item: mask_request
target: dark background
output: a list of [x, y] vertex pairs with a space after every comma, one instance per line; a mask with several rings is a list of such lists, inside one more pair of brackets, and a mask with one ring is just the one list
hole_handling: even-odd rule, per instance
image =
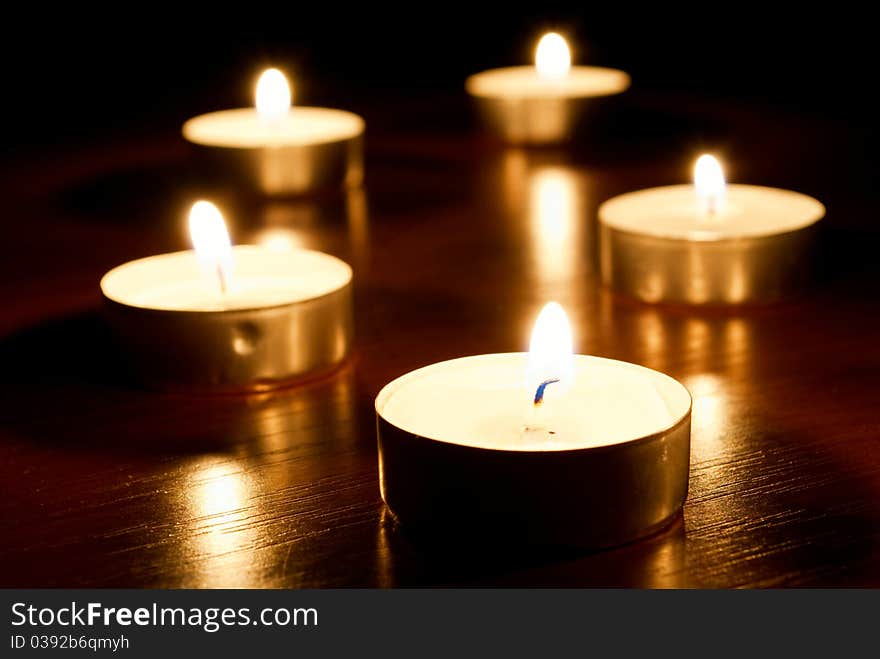
[[107, 12], [35, 7], [19, 17], [7, 17], [0, 49], [5, 70], [3, 82], [7, 149], [146, 128], [175, 127], [192, 114], [251, 103], [255, 76], [265, 65], [279, 65], [296, 78], [296, 101], [305, 104], [333, 103], [354, 109], [380, 94], [387, 98], [381, 117], [367, 116], [369, 122], [405, 120], [407, 99], [431, 93], [462, 94], [464, 77], [481, 69], [530, 62], [537, 37], [548, 28], [568, 35], [577, 62], [620, 67], [630, 72], [639, 91], [685, 92], [729, 98], [731, 103], [756, 101], [842, 118], [859, 128], [871, 129], [877, 73], [875, 22], [870, 16], [837, 4], [817, 10], [803, 3], [787, 9], [759, 3], [706, 3], [695, 4], [536, 3], [523, 10], [516, 3], [484, 4], [413, 3], [405, 5], [319, 3], [309, 8], [300, 3], [189, 6], [121, 5]]

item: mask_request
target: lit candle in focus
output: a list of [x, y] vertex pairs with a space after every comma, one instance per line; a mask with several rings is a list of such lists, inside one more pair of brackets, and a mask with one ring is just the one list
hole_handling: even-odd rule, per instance
[[681, 507], [687, 490], [689, 443], [690, 395], [682, 385], [664, 374], [633, 364], [572, 353], [572, 331], [562, 306], [551, 302], [543, 308], [534, 325], [528, 353], [485, 354], [436, 363], [403, 375], [385, 386], [376, 397], [381, 489], [384, 500], [400, 522], [443, 533], [458, 528], [472, 537], [511, 538], [527, 543], [606, 546], [644, 535], [668, 522]]
[[242, 389], [265, 388], [336, 365], [348, 354], [352, 332], [350, 291], [352, 268], [333, 256], [306, 249], [277, 250], [255, 245], [232, 246], [226, 224], [217, 206], [207, 201], [197, 201], [189, 212], [189, 228], [194, 250], [157, 255], [126, 263], [105, 274], [100, 285], [121, 343], [145, 381], [166, 386]]
[[[635, 365], [589, 356], [573, 354], [571, 329], [565, 311], [556, 303], [548, 303], [536, 319], [528, 353], [493, 354], [462, 358], [429, 366], [402, 377], [387, 387], [381, 414], [397, 426], [424, 437], [487, 448], [533, 451], [560, 450], [612, 444], [631, 440], [661, 430], [672, 422], [676, 405], [664, 395], [666, 377]], [[536, 421], [534, 413], [544, 407]]]

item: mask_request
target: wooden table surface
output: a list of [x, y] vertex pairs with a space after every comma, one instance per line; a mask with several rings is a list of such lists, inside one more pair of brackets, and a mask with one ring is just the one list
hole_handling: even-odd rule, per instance
[[[631, 92], [588, 141], [568, 150], [501, 149], [470, 129], [465, 98], [360, 107], [369, 122], [366, 187], [312, 201], [262, 202], [201, 182], [173, 125], [17, 155], [4, 160], [0, 178], [0, 528], [0, 586], [188, 587], [515, 586], [738, 587], [771, 586], [880, 586], [880, 366], [877, 166], [869, 158], [872, 145], [857, 127], [805, 114], [704, 98]], [[448, 545], [433, 547], [393, 526], [378, 494], [373, 398], [386, 381], [417, 367], [460, 355], [525, 350], [535, 313], [550, 298], [564, 304], [574, 325], [577, 351], [636, 362], [681, 379], [694, 395], [690, 493], [681, 520], [655, 537], [600, 553], [485, 552], [451, 530]], [[137, 257], [186, 248], [184, 214], [195, 197], [208, 195], [222, 205], [237, 243], [270, 238], [329, 251], [355, 267], [356, 346], [353, 358], [335, 376], [266, 395], [212, 397], [143, 391], [122, 375], [101, 323], [98, 280], [112, 266]], [[801, 298], [771, 307], [711, 310], [643, 305], [602, 289], [595, 271], [595, 216], [599, 202], [627, 190], [687, 180], [692, 159], [704, 147], [724, 155], [731, 180], [789, 187], [817, 196], [828, 205], [820, 285]]]

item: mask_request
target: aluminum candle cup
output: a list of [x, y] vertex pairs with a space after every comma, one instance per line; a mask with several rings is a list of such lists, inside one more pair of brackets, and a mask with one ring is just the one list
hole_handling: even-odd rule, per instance
[[365, 123], [360, 116], [343, 110], [313, 107], [291, 106], [291, 92], [286, 77], [276, 69], [269, 69], [261, 75], [257, 86], [255, 107], [214, 112], [190, 119], [183, 125], [183, 136], [193, 144], [207, 171], [268, 196], [290, 196], [306, 194], [321, 190], [360, 184], [363, 178], [363, 138]]
[[675, 185], [628, 193], [605, 202], [598, 210], [600, 241], [600, 271], [605, 284], [627, 295], [649, 302], [668, 302], [692, 304], [737, 304], [771, 302], [804, 288], [811, 278], [813, 248], [817, 224], [825, 215], [824, 205], [810, 197], [793, 191], [750, 185], [725, 185], [716, 160], [705, 181], [700, 181], [698, 168], [696, 185]]
[[466, 90], [475, 100], [478, 113], [489, 131], [504, 141], [512, 144], [535, 145], [561, 143], [572, 139], [589, 111], [601, 98], [621, 93], [629, 87], [630, 79], [626, 72], [600, 67], [573, 67], [564, 80], [544, 82], [530, 65], [489, 70], [469, 77], [466, 82]]
[[545, 412], [543, 422], [524, 421], [521, 374], [529, 358], [525, 352], [474, 356], [438, 363], [406, 374], [383, 387], [376, 400], [381, 495], [396, 519], [406, 528], [478, 541], [597, 548], [618, 545], [649, 534], [672, 522], [682, 507], [688, 488], [691, 398], [685, 387], [664, 374], [629, 363], [583, 355], [573, 356], [575, 382]]
[[508, 143], [528, 145], [562, 143], [572, 138], [589, 110], [602, 98], [622, 93], [630, 86], [630, 76], [622, 71], [603, 67], [571, 66], [571, 57], [564, 39], [553, 32], [544, 36], [538, 44], [534, 66], [518, 66], [489, 70], [470, 76], [466, 81], [466, 90], [475, 100], [479, 114], [489, 131]]
[[363, 145], [364, 121], [357, 115], [341, 110], [306, 107], [296, 107], [272, 126], [261, 119], [255, 110], [241, 109], [216, 112], [193, 118], [183, 125], [183, 134], [193, 145], [206, 170], [242, 184], [267, 196], [295, 196], [328, 189], [360, 184], [363, 178]]
[[348, 355], [352, 340], [351, 267], [333, 256], [310, 250], [279, 251], [246, 245], [232, 247], [234, 279], [225, 295], [210, 287], [194, 251], [158, 255], [126, 263], [107, 273], [101, 281], [106, 310], [116, 338], [136, 374], [147, 384], [173, 389], [220, 390], [261, 390], [290, 383], [334, 369]]
[[758, 220], [768, 219], [768, 213], [778, 209], [777, 222], [762, 225], [706, 222], [700, 227], [695, 222], [677, 229], [658, 223], [657, 219], [680, 210], [684, 220], [695, 217], [694, 211], [685, 211], [693, 194], [691, 186], [681, 185], [630, 193], [608, 201], [599, 208], [600, 267], [603, 283], [625, 294], [649, 302], [668, 302], [692, 304], [737, 304], [771, 302], [794, 293], [809, 283], [816, 224], [824, 215], [824, 207], [814, 199], [797, 193], [754, 186], [729, 186], [729, 209], [743, 219]]

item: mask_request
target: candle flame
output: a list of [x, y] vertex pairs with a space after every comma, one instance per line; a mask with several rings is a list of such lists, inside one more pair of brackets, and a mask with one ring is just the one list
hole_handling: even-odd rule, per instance
[[708, 213], [713, 213], [723, 198], [725, 190], [725, 177], [720, 163], [713, 155], [703, 154], [697, 159], [694, 169], [694, 182], [697, 195], [704, 203]]
[[540, 76], [546, 78], [562, 78], [569, 72], [571, 65], [571, 57], [569, 48], [565, 39], [557, 33], [551, 32], [542, 36], [537, 45], [535, 57], [535, 66]]
[[534, 401], [535, 405], [541, 404], [548, 384], [555, 390], [563, 388], [570, 384], [573, 378], [574, 366], [573, 343], [571, 329], [566, 313], [557, 302], [549, 302], [543, 307], [536, 320], [531, 337], [527, 369], [527, 382], [530, 391], [535, 393]]
[[290, 86], [284, 74], [278, 68], [271, 68], [264, 71], [259, 78], [256, 89], [256, 108], [259, 115], [267, 119], [273, 119], [285, 115], [290, 109], [292, 97]]
[[232, 249], [229, 235], [222, 215], [217, 207], [211, 202], [200, 200], [192, 205], [189, 216], [189, 229], [191, 238], [198, 260], [209, 276], [218, 278], [221, 292], [225, 293], [232, 274]]

